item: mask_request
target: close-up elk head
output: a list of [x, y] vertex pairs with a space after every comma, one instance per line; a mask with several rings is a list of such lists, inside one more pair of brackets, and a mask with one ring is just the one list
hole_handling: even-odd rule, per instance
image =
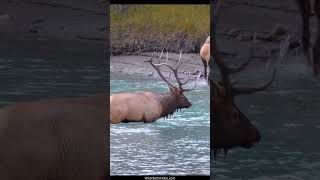
[[[166, 63], [160, 63], [157, 64], [153, 63], [153, 59], [154, 53], [153, 53], [151, 59], [144, 61], [149, 63], [157, 72], [163, 81], [166, 82], [170, 90], [170, 94], [176, 96], [177, 100], [177, 107], [178, 109], [187, 108], [191, 107], [191, 104], [187, 98], [185, 97], [184, 92], [190, 91], [195, 89], [200, 76], [200, 74], [199, 74], [196, 82], [195, 83], [193, 88], [189, 89], [183, 88], [183, 84], [184, 85], [188, 83], [190, 79], [191, 74], [190, 71], [187, 78], [183, 83], [180, 79], [178, 75], [178, 69], [181, 64], [182, 51], [180, 51], [179, 59], [178, 62], [175, 67], [170, 66], [167, 62], [168, 62], [168, 53], [167, 51], [166, 59]], [[178, 84], [178, 87], [169, 82], [161, 72], [160, 69], [161, 66], [164, 66], [170, 69], [171, 71], [169, 76], [169, 80], [171, 76], [171, 72], [173, 73], [174, 77]], [[161, 61], [161, 58], [163, 51], [162, 51], [159, 57], [159, 62]]]
[[[183, 86], [189, 82], [191, 76], [190, 72], [186, 80], [182, 82], [178, 75], [178, 69], [181, 64], [181, 60], [182, 52], [180, 52], [180, 56], [177, 64], [175, 67], [168, 65], [168, 52], [166, 58], [166, 63], [160, 63], [163, 50], [156, 65], [153, 61], [153, 59], [155, 52], [153, 53], [151, 58], [144, 61], [149, 63], [156, 71], [159, 75], [162, 80], [168, 85], [170, 91], [164, 94], [160, 94], [155, 92], [146, 91], [138, 92], [123, 93], [115, 94], [110, 96], [110, 107], [111, 123], [115, 124], [122, 122], [153, 122], [162, 117], [167, 117], [171, 115], [176, 111], [185, 108], [190, 108], [192, 104], [183, 93], [195, 89], [198, 81], [200, 77], [200, 74], [195, 82], [194, 87], [190, 89], [183, 88]], [[170, 71], [170, 75], [167, 79], [163, 74], [160, 69], [161, 66], [167, 67]], [[173, 73], [174, 77], [178, 84], [178, 86], [173, 85], [170, 81], [171, 73]]]
[[[271, 85], [275, 77], [276, 71], [275, 68], [271, 79], [262, 85], [255, 87], [236, 86], [231, 80], [230, 76], [235, 73], [242, 71], [249, 63], [252, 58], [250, 57], [249, 59], [238, 67], [234, 68], [228, 67], [221, 58], [221, 54], [215, 42], [214, 43], [212, 49], [212, 61], [214, 60], [220, 72], [221, 81], [217, 81], [212, 78], [211, 73], [210, 76], [209, 81], [211, 89], [211, 118], [213, 118], [212, 130], [213, 136], [211, 143], [212, 148], [214, 151], [214, 156], [215, 160], [220, 149], [224, 149], [225, 158], [229, 149], [237, 147], [250, 148], [256, 143], [260, 142], [260, 134], [258, 130], [240, 110], [235, 103], [235, 97], [238, 95], [247, 94], [251, 94], [258, 91], [263, 91]], [[254, 50], [251, 47], [251, 57]]]

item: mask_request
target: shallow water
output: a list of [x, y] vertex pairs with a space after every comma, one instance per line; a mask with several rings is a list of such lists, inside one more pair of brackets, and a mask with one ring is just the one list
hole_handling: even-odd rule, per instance
[[[210, 151], [209, 146], [210, 142], [209, 99], [209, 93], [207, 85], [201, 82], [195, 91], [186, 92], [186, 95], [192, 104], [192, 107], [175, 113], [171, 118], [167, 119], [162, 118], [153, 123], [123, 123], [111, 125], [110, 134], [110, 165], [111, 175], [209, 175], [210, 171]], [[158, 92], [168, 92], [168, 86], [162, 82], [157, 80], [150, 80], [140, 77], [130, 78], [123, 76], [111, 76], [111, 94], [116, 93], [132, 91], [141, 91], [146, 90]]]
[[[228, 155], [227, 159], [223, 160], [223, 157], [219, 157], [217, 161], [212, 163], [212, 174], [211, 179], [260, 179], [264, 180], [275, 179], [291, 180], [302, 179], [320, 179], [320, 146], [318, 142], [320, 135], [320, 85], [319, 80], [314, 79], [310, 71], [304, 64], [287, 64], [285, 68], [279, 69], [274, 83], [267, 91], [251, 95], [245, 95], [237, 98], [237, 103], [241, 109], [259, 130], [262, 136], [260, 143], [248, 150], [240, 149], [233, 149]], [[263, 73], [263, 69], [259, 68], [251, 69], [243, 77], [244, 81], [252, 82], [253, 77], [258, 77], [255, 79], [266, 79], [271, 76]]]
[[40, 99], [83, 96], [92, 95], [101, 92], [107, 93], [107, 81], [108, 73], [102, 60], [97, 62], [93, 61], [87, 62], [80, 62], [76, 59], [65, 60], [57, 61], [40, 59], [24, 58], [10, 58], [12, 59], [4, 58], [0, 58], [0, 106], [9, 104], [20, 101], [28, 101]]

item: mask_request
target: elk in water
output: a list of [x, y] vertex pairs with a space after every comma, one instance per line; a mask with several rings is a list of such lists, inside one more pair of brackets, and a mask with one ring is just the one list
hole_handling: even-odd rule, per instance
[[313, 60], [313, 67], [314, 75], [317, 76], [320, 72], [320, 2], [319, 0], [315, 0], [315, 2], [313, 6], [313, 9], [317, 18], [317, 35], [315, 43], [312, 48], [312, 49], [311, 53], [309, 49], [310, 47], [310, 32], [309, 27], [310, 21], [309, 23], [310, 15], [314, 12], [312, 12], [310, 0], [296, 0], [297, 3], [300, 11], [300, 13], [302, 20], [302, 43], [304, 52], [310, 62], [312, 58]]
[[[180, 52], [180, 57], [176, 67], [172, 67], [167, 63], [160, 63], [157, 64], [153, 63], [153, 59], [154, 53], [153, 53], [151, 59], [144, 61], [149, 63], [156, 71], [164, 82], [166, 82], [169, 88], [170, 92], [163, 94], [148, 91], [123, 93], [115, 94], [110, 96], [110, 117], [111, 123], [116, 124], [122, 122], [143, 122], [147, 123], [156, 121], [158, 119], [163, 117], [167, 117], [171, 115], [176, 111], [185, 108], [190, 108], [191, 104], [187, 98], [183, 93], [195, 89], [200, 76], [199, 73], [197, 80], [194, 85], [194, 87], [190, 89], [186, 89], [181, 86], [185, 85], [190, 79], [190, 72], [187, 79], [183, 83], [178, 76], [178, 69], [181, 63], [181, 56], [182, 52]], [[161, 65], [167, 67], [173, 74], [178, 84], [178, 87], [173, 85], [169, 80], [167, 80], [160, 70]], [[160, 62], [161, 58], [161, 54], [158, 61]], [[167, 58], [166, 62], [168, 61], [168, 54]]]
[[107, 138], [108, 120], [107, 111], [108, 107], [107, 94], [101, 94], [96, 96], [53, 100], [44, 100], [32, 102], [20, 102], [13, 105], [9, 105], [0, 109], [0, 180], [69, 180], [73, 179], [82, 180], [101, 180], [108, 176], [109, 164], [106, 157], [108, 153], [107, 147], [109, 142]]
[[[235, 103], [235, 96], [243, 94], [250, 94], [259, 91], [263, 91], [271, 85], [275, 77], [276, 69], [274, 71], [271, 80], [260, 86], [256, 87], [237, 87], [232, 81], [231, 83], [230, 75], [241, 71], [246, 67], [252, 58], [250, 58], [243, 64], [236, 68], [228, 67], [221, 58], [221, 54], [214, 41], [212, 49], [213, 57], [214, 58], [221, 75], [222, 81], [217, 81], [213, 79], [212, 74], [210, 74], [209, 81], [211, 89], [211, 113], [210, 118], [214, 119], [210, 129], [214, 137], [211, 140], [211, 147], [214, 151], [214, 160], [219, 152], [222, 148], [226, 157], [228, 150], [236, 147], [249, 148], [260, 141], [260, 134], [258, 130], [240, 110]], [[253, 51], [251, 48], [251, 55]]]

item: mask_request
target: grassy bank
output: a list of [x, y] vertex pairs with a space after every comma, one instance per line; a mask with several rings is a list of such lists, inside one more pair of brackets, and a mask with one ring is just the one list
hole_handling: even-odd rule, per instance
[[209, 5], [140, 5], [128, 6], [111, 5], [111, 20], [110, 24], [111, 42], [111, 50], [114, 55], [126, 53], [152, 51], [156, 49], [160, 50], [165, 49], [173, 52], [177, 52], [181, 49], [185, 52], [199, 52], [200, 47], [209, 34], [210, 20], [210, 10]]

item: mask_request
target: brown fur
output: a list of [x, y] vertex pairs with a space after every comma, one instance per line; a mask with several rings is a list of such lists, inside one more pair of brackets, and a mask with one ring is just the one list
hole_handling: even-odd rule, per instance
[[204, 69], [204, 75], [206, 79], [207, 76], [207, 68], [209, 64], [210, 56], [210, 36], [208, 36], [205, 42], [202, 46], [200, 50], [200, 56], [203, 63]]
[[146, 123], [153, 122], [162, 117], [166, 117], [172, 114], [177, 110], [183, 108], [187, 108], [191, 107], [191, 103], [188, 100], [183, 94], [183, 91], [178, 88], [174, 87], [175, 88], [170, 88], [170, 92], [165, 94], [160, 94], [152, 92], [139, 92], [123, 93], [115, 94], [110, 96], [110, 117], [111, 123], [116, 124], [122, 122], [144, 122]]
[[216, 41], [213, 42], [212, 51], [213, 57], [220, 72], [221, 81], [216, 81], [211, 75], [209, 79], [210, 89], [210, 109], [211, 113], [210, 118], [214, 120], [211, 126], [212, 137], [211, 140], [211, 149], [213, 149], [214, 159], [216, 159], [217, 155], [222, 148], [226, 157], [228, 150], [236, 147], [249, 148], [253, 147], [254, 144], [259, 142], [261, 137], [259, 131], [240, 110], [235, 103], [235, 96], [243, 94], [251, 94], [255, 92], [264, 90], [271, 85], [275, 77], [276, 71], [275, 68], [271, 80], [260, 86], [235, 86], [230, 79], [231, 75], [242, 71], [248, 64], [252, 58], [253, 54], [253, 48], [257, 39], [254, 39], [251, 49], [251, 57], [241, 65], [235, 68], [228, 67], [223, 61], [222, 58], [221, 53], [216, 44]]
[[109, 171], [107, 158], [109, 151], [107, 151], [107, 129], [108, 124], [107, 111], [108, 108], [106, 95], [91, 96], [93, 97], [76, 98], [17, 103], [0, 109], [0, 179], [3, 180], [93, 180], [101, 180]]
[[223, 148], [226, 157], [228, 150], [236, 147], [249, 148], [253, 147], [254, 144], [259, 142], [261, 137], [259, 131], [250, 121], [239, 109], [236, 104], [232, 101], [228, 101], [226, 95], [226, 88], [222, 85], [213, 85], [213, 81], [209, 80], [210, 84], [210, 88], [212, 88], [211, 95], [211, 115], [210, 117], [214, 119], [214, 124], [211, 128], [212, 134], [211, 147], [214, 151], [214, 159], [216, 159], [218, 152]]

